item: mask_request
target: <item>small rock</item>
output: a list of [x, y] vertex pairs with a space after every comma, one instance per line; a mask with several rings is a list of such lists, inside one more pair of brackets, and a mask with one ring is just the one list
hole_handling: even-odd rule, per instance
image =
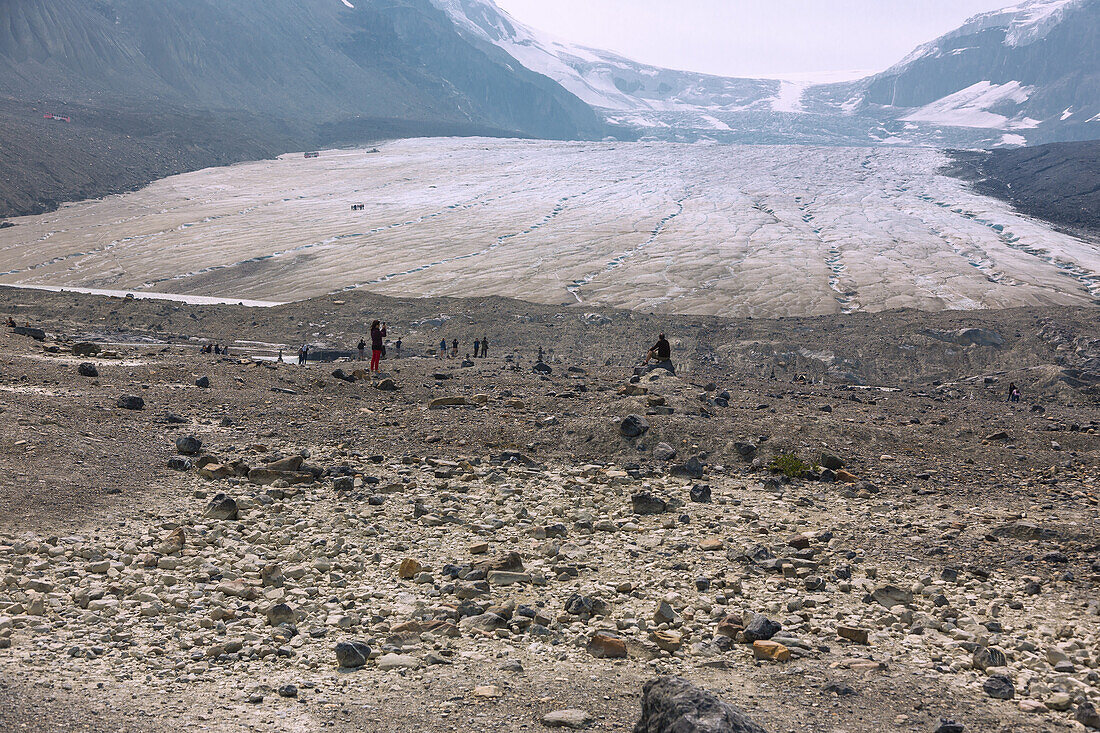
[[285, 603], [279, 603], [269, 609], [266, 615], [268, 622], [272, 626], [278, 626], [285, 623], [293, 623], [296, 617], [296, 613], [292, 607]]
[[199, 388], [210, 388], [211, 384], [209, 377], [203, 376], [195, 380], [195, 386]]
[[88, 362], [83, 362], [78, 367], [78, 374], [82, 376], [95, 378], [99, 376], [98, 368], [94, 363]]
[[665, 461], [670, 461], [676, 458], [677, 452], [673, 447], [666, 443], [661, 442], [654, 448], [653, 455], [656, 460]]
[[689, 494], [690, 500], [695, 503], [710, 503], [712, 499], [712, 493], [710, 485], [706, 484], [696, 484], [691, 487]]
[[396, 654], [391, 653], [381, 656], [378, 660], [378, 668], [383, 671], [397, 669], [417, 669], [420, 665], [420, 661], [415, 657], [410, 655]]
[[1085, 701], [1079, 704], [1075, 712], [1075, 720], [1088, 728], [1096, 729], [1100, 729], [1100, 714], [1093, 703]]
[[564, 709], [550, 712], [541, 717], [542, 724], [548, 727], [555, 728], [565, 728], [578, 729], [583, 728], [594, 718], [586, 711], [578, 709]]

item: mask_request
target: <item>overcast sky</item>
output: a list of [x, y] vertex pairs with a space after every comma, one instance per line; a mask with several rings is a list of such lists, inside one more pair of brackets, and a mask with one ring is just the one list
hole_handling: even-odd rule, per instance
[[581, 44], [615, 51], [634, 59], [661, 66], [732, 76], [751, 77], [810, 74], [821, 79], [831, 72], [880, 71], [898, 62], [916, 46], [955, 28], [973, 14], [1012, 5], [1012, 0], [496, 0], [497, 4], [528, 25]]

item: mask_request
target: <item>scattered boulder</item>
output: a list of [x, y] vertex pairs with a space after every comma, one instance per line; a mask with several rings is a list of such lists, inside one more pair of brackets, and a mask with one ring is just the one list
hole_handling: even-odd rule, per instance
[[98, 368], [93, 362], [83, 362], [78, 367], [78, 374], [82, 376], [94, 378], [99, 376]]
[[1005, 654], [997, 648], [981, 646], [974, 650], [972, 658], [972, 665], [976, 668], [984, 671], [990, 668], [998, 668], [1007, 666], [1007, 660]]
[[541, 361], [539, 361], [534, 365], [533, 370], [534, 372], [542, 374], [552, 374], [552, 368], [547, 364]]
[[29, 337], [37, 341], [44, 341], [46, 337], [46, 333], [43, 329], [29, 326], [17, 326], [13, 328], [13, 334]]
[[195, 385], [196, 387], [205, 389], [210, 387], [211, 383], [209, 377], [203, 376], [195, 380]]
[[429, 409], [439, 409], [452, 406], [463, 406], [467, 404], [466, 398], [462, 396], [451, 396], [449, 397], [441, 397], [430, 400]]
[[353, 669], [363, 667], [367, 662], [370, 657], [372, 651], [370, 646], [363, 642], [359, 641], [346, 641], [337, 643], [335, 650], [338, 665], [342, 668]]
[[119, 397], [116, 403], [118, 407], [123, 409], [139, 411], [143, 409], [145, 405], [143, 398], [135, 395], [124, 395]]
[[93, 357], [99, 354], [101, 350], [100, 345], [92, 342], [83, 342], [72, 345], [72, 355], [80, 357]]
[[777, 634], [782, 628], [781, 624], [768, 618], [761, 614], [757, 614], [748, 624], [742, 633], [746, 642], [764, 641], [769, 640]]
[[292, 607], [285, 603], [280, 603], [273, 606], [267, 611], [266, 617], [270, 626], [277, 626], [288, 623], [293, 623], [296, 617], [296, 613]]
[[986, 694], [994, 699], [1009, 700], [1014, 698], [1015, 694], [1014, 684], [1010, 678], [1001, 674], [994, 674], [987, 678], [983, 684], [983, 689]]
[[871, 597], [874, 601], [886, 608], [892, 608], [898, 605], [907, 607], [911, 605], [913, 601], [913, 596], [911, 592], [901, 589], [896, 586], [888, 584], [877, 588], [872, 592]]
[[634, 733], [765, 733], [765, 729], [755, 723], [742, 711], [724, 702], [714, 694], [696, 686], [681, 677], [662, 677], [646, 683], [643, 688], [642, 714], [634, 728]]
[[202, 450], [202, 441], [191, 434], [176, 439], [175, 444], [178, 453], [185, 455], [196, 455]]
[[597, 658], [624, 658], [628, 657], [626, 643], [622, 638], [607, 631], [596, 631], [589, 640], [586, 649], [588, 653]]
[[552, 728], [562, 728], [579, 729], [584, 728], [587, 724], [593, 720], [592, 716], [586, 711], [578, 709], [564, 709], [550, 712], [542, 716], [540, 720], [544, 726]]
[[971, 345], [985, 347], [998, 347], [1004, 345], [1004, 340], [1002, 336], [996, 332], [988, 329], [978, 328], [959, 329], [953, 334], [952, 341], [961, 346], [967, 346]]
[[676, 458], [677, 452], [673, 447], [666, 443], [662, 442], [657, 445], [654, 449], [653, 455], [656, 460], [665, 461], [670, 461]]
[[712, 491], [709, 484], [694, 484], [689, 491], [689, 497], [692, 502], [697, 503], [710, 503], [712, 499]]
[[635, 514], [642, 515], [651, 515], [663, 513], [669, 510], [669, 506], [666, 501], [647, 492], [640, 492], [633, 495], [631, 498], [632, 509]]
[[397, 386], [393, 379], [389, 378], [385, 378], [374, 384], [375, 388], [381, 391], [397, 391]]
[[204, 513], [206, 517], [219, 520], [237, 520], [240, 512], [236, 501], [230, 497], [223, 493], [217, 493], [208, 504]]
[[819, 459], [819, 462], [822, 467], [833, 471], [837, 471], [844, 468], [844, 461], [836, 455], [828, 453], [822, 453]]
[[1086, 701], [1079, 704], [1075, 712], [1074, 719], [1083, 725], [1087, 728], [1100, 730], [1100, 714], [1093, 703]]
[[647, 433], [650, 428], [649, 424], [642, 415], [632, 414], [624, 418], [621, 422], [619, 428], [621, 433], [624, 437], [631, 438], [639, 437]]
[[700, 456], [696, 455], [690, 457], [685, 463], [674, 466], [671, 470], [672, 475], [676, 476], [699, 479], [703, 477], [705, 472], [705, 464], [703, 460]]

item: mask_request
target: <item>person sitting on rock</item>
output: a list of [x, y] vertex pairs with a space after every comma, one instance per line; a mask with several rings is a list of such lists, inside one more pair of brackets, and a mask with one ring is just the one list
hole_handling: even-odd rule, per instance
[[8, 316], [6, 322], [7, 326], [10, 328], [15, 328], [17, 324], [16, 323], [14, 319], [10, 316]]
[[[671, 360], [671, 346], [665, 335], [661, 333], [658, 340], [649, 350], [643, 364], [646, 374], [657, 369], [665, 369], [675, 376], [675, 368]], [[651, 367], [650, 365], [651, 360], [655, 362]]]

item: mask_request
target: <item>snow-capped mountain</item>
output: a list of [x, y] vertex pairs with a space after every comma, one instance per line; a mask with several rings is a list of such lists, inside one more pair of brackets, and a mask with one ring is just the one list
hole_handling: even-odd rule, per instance
[[501, 48], [528, 69], [547, 76], [602, 113], [610, 123], [646, 127], [688, 126], [711, 130], [729, 130], [721, 118], [732, 112], [795, 111], [800, 87], [775, 80], [731, 78], [646, 65], [607, 51], [580, 46], [533, 29], [516, 20], [490, 0], [432, 0], [436, 6], [448, 13], [460, 31]]
[[890, 117], [917, 125], [998, 132], [1002, 143], [1042, 142], [1100, 137], [1100, 0], [1032, 0], [997, 11], [977, 15], [955, 30], [919, 48], [894, 67], [858, 83], [814, 90], [811, 96], [859, 114]]
[[462, 33], [502, 49], [522, 65], [552, 79], [597, 110], [609, 124], [662, 138], [762, 142], [809, 142], [843, 144], [922, 144], [975, 147], [1100, 137], [1100, 0], [1029, 0], [1002, 10], [976, 15], [955, 31], [920, 47], [893, 68], [860, 81], [825, 85], [807, 85], [764, 79], [727, 78], [648, 66], [609, 52], [568, 43], [521, 24], [489, 0], [431, 0], [450, 16]]

